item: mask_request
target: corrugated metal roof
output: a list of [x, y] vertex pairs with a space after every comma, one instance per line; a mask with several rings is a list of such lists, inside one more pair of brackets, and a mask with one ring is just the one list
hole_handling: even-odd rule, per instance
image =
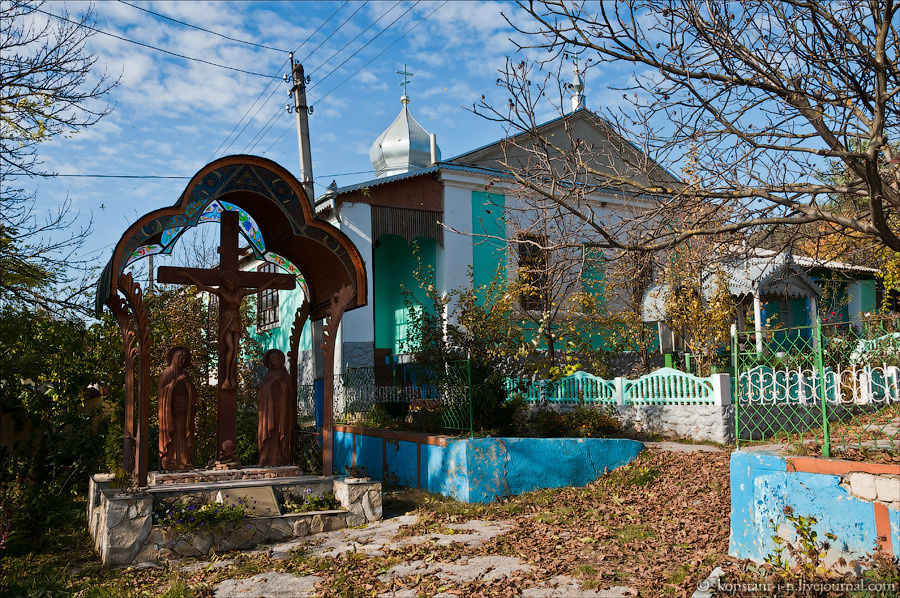
[[335, 197], [364, 189], [426, 175], [437, 173], [443, 170], [485, 175], [494, 177], [499, 176], [509, 177], [510, 175], [500, 170], [477, 167], [463, 166], [441, 162], [431, 166], [413, 171], [390, 176], [373, 179], [352, 185], [338, 188], [331, 192], [321, 196], [316, 201], [317, 205]]

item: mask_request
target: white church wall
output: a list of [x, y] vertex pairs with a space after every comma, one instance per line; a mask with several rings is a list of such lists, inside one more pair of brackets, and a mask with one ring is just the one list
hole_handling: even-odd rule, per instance
[[342, 371], [347, 367], [359, 367], [374, 365], [374, 340], [375, 336], [373, 311], [372, 242], [371, 236], [372, 224], [371, 207], [367, 204], [355, 204], [349, 203], [341, 205], [339, 227], [351, 240], [356, 246], [365, 264], [367, 280], [367, 305], [348, 312], [344, 315], [339, 333], [339, 342], [341, 347], [340, 358], [336, 366], [336, 371]]

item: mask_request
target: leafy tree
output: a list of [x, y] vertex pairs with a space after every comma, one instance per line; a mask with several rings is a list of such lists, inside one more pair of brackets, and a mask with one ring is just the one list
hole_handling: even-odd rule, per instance
[[90, 10], [68, 22], [45, 18], [39, 2], [4, 0], [0, 14], [0, 137], [0, 297], [0, 302], [40, 306], [46, 309], [78, 307], [85, 284], [79, 279], [77, 268], [84, 265], [75, 255], [87, 236], [87, 229], [74, 230], [68, 200], [59, 200], [55, 210], [42, 215], [35, 207], [35, 195], [30, 189], [34, 177], [45, 175], [37, 153], [38, 145], [60, 135], [70, 135], [95, 123], [112, 109], [101, 101], [115, 84], [94, 69], [96, 58], [87, 50], [85, 42], [94, 33], [84, 26], [94, 22]]
[[[526, 38], [520, 45], [538, 62], [508, 62], [499, 82], [510, 92], [508, 106], [496, 107], [482, 101], [474, 110], [513, 129], [506, 166], [519, 184], [581, 219], [593, 231], [599, 246], [642, 251], [664, 250], [695, 236], [750, 236], [750, 247], [761, 245], [776, 230], [794, 231], [804, 224], [819, 223], [864, 237], [900, 252], [896, 219], [900, 206], [900, 159], [894, 148], [900, 134], [900, 55], [899, 4], [892, 0], [815, 2], [774, 0], [756, 2], [639, 0], [587, 3], [564, 0], [518, 3], [530, 20], [508, 19]], [[541, 136], [535, 121], [549, 100], [562, 101], [561, 56], [576, 54], [588, 70], [623, 66], [636, 71], [623, 93], [623, 102], [603, 112], [596, 125], [610, 134], [607, 148], [592, 147], [575, 135]], [[645, 208], [627, 220], [636, 225], [652, 214], [670, 224], [665, 227], [650, 227], [635, 239], [621, 220], [596, 219], [583, 199], [606, 189], [617, 189]], [[658, 166], [674, 164], [694, 152], [696, 179], [685, 184]], [[823, 181], [819, 175], [828, 159], [838, 160], [847, 170], [846, 182]], [[827, 200], [836, 194], [850, 195], [860, 200], [846, 210], [834, 209]], [[612, 147], [616, 159], [603, 157]]]
[[[53, 316], [42, 311], [7, 305], [0, 307], [0, 413], [13, 437], [4, 437], [0, 452], [0, 535], [10, 532], [9, 546], [15, 546], [20, 541], [39, 541], [38, 531], [44, 529], [43, 521], [73, 494], [84, 490], [89, 475], [102, 469], [109, 437], [121, 448], [121, 435], [111, 423], [121, 417], [122, 393], [124, 382], [121, 361], [121, 337], [117, 327], [109, 318], [93, 324]], [[110, 394], [106, 402], [99, 400], [99, 396], [108, 390]]]

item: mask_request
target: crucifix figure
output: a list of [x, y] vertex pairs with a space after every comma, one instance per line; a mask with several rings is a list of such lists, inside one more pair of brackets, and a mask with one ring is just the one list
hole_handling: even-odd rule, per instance
[[240, 350], [240, 340], [243, 330], [240, 313], [240, 303], [245, 296], [270, 288], [287, 290], [295, 288], [296, 280], [294, 275], [239, 271], [238, 262], [240, 251], [238, 244], [238, 213], [234, 211], [223, 211], [221, 215], [220, 244], [218, 251], [220, 255], [220, 267], [216, 269], [173, 267], [159, 267], [157, 273], [157, 282], [171, 284], [193, 284], [202, 290], [218, 296], [219, 300], [217, 420], [217, 461], [220, 466], [238, 466], [236, 454], [237, 367], [237, 361]]

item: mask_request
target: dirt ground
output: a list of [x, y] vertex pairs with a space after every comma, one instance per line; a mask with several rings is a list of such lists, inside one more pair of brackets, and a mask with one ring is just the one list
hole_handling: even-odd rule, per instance
[[81, 596], [124, 595], [213, 596], [222, 598], [256, 596], [513, 596], [689, 596], [727, 552], [730, 509], [728, 451], [674, 451], [652, 446], [631, 463], [610, 473], [587, 487], [537, 491], [488, 505], [468, 505], [415, 490], [395, 490], [385, 495], [385, 521], [371, 526], [325, 533], [245, 552], [224, 554], [217, 560], [173, 563], [160, 568], [86, 571], [73, 575], [68, 587]]

